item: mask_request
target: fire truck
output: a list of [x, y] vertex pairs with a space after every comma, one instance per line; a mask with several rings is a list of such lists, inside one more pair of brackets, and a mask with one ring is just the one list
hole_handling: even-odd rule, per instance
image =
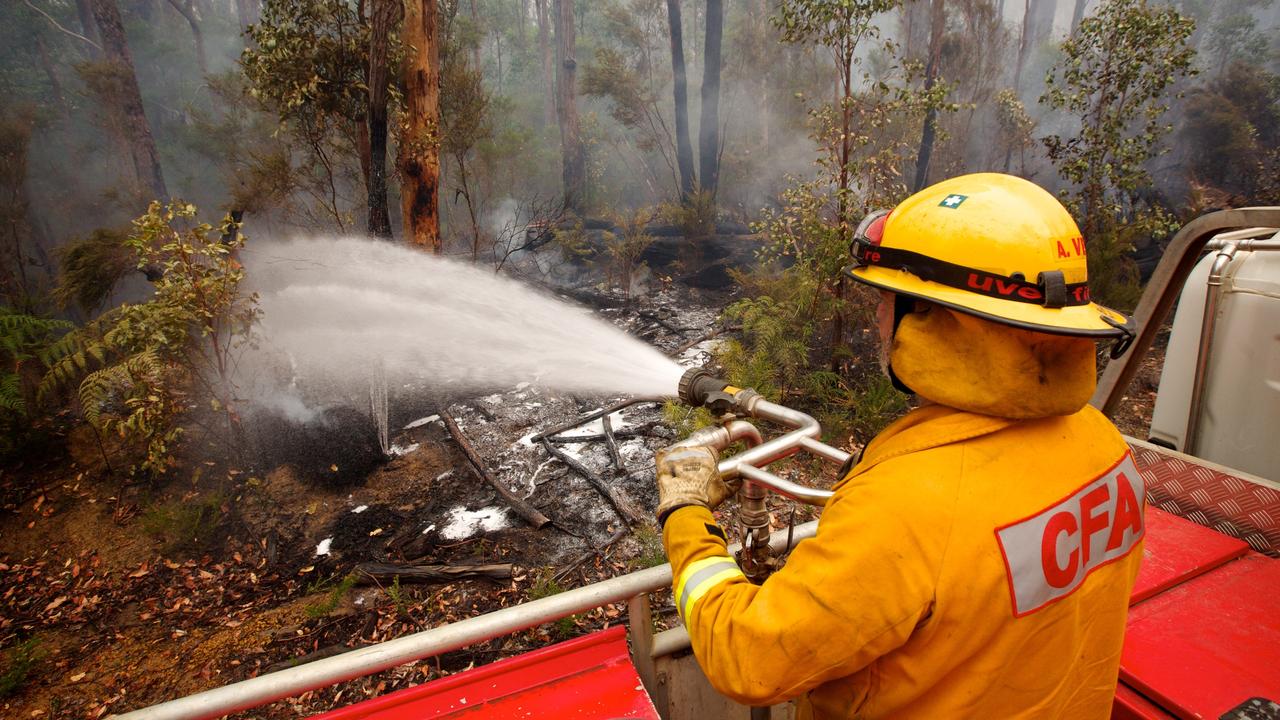
[[[1107, 415], [1116, 412], [1143, 361], [1176, 306], [1148, 439], [1126, 438], [1147, 490], [1144, 562], [1133, 591], [1112, 717], [1123, 720], [1185, 718], [1280, 719], [1280, 404], [1280, 206], [1217, 211], [1188, 223], [1170, 242], [1134, 314], [1138, 333], [1124, 354], [1108, 363], [1091, 402]], [[654, 632], [650, 594], [671, 587], [671, 568], [662, 565], [121, 715], [130, 720], [192, 720], [218, 717], [423, 659], [614, 603], [627, 603], [627, 623], [325, 713], [323, 720], [403, 720], [411, 718], [661, 718], [665, 720], [794, 717], [793, 705], [748, 709], [716, 693], [697, 665], [684, 627]], [[841, 465], [850, 455], [820, 441], [821, 429], [812, 417], [692, 372], [682, 381], [681, 396], [690, 403], [717, 404], [727, 420], [685, 441], [724, 448], [741, 441], [748, 449], [720, 462], [721, 474], [742, 478], [738, 513], [744, 539], [738, 558], [748, 576], [766, 574], [774, 558], [816, 533], [816, 521], [771, 533], [765, 499], [770, 492], [820, 507], [831, 493], [785, 480], [767, 469], [771, 463], [802, 452]], [[781, 430], [767, 440], [756, 422]]]

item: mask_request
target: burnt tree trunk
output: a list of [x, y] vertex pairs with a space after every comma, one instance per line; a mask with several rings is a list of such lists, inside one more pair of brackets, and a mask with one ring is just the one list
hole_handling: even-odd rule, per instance
[[687, 201], [694, 189], [695, 179], [694, 162], [689, 130], [686, 68], [683, 49], [681, 7], [680, 0], [666, 0], [672, 61], [675, 126], [678, 166], [680, 178], [680, 194], [682, 201]]
[[130, 154], [137, 181], [139, 195], [143, 197], [144, 205], [152, 199], [165, 200], [168, 195], [164, 181], [152, 132], [145, 114], [133, 63], [116, 0], [92, 0], [91, 6], [103, 47], [104, 61], [112, 66], [116, 78], [117, 111], [121, 119], [122, 132]]
[[204, 37], [195, 14], [195, 9], [191, 4], [190, 0], [168, 0], [169, 4], [184, 18], [190, 27], [193, 36], [198, 66], [202, 77], [208, 73], [207, 61], [204, 41]]
[[437, 9], [436, 0], [406, 0], [402, 37], [406, 47], [404, 78], [406, 110], [406, 131], [400, 146], [400, 161], [402, 209], [406, 240], [438, 254], [443, 252], [439, 226], [440, 122], [439, 101], [440, 84]]
[[388, 132], [387, 117], [389, 72], [388, 63], [389, 35], [398, 18], [401, 6], [400, 0], [374, 0], [372, 6], [370, 45], [369, 49], [367, 127], [370, 149], [369, 171], [367, 175], [368, 219], [368, 231], [371, 236], [387, 239], [392, 237], [387, 195], [386, 158]]
[[555, 77], [553, 69], [553, 57], [550, 36], [550, 27], [551, 19], [548, 11], [547, 0], [535, 0], [537, 18], [539, 51], [542, 68], [544, 87], [543, 102], [544, 124], [549, 126], [556, 122], [556, 104]]
[[[942, 44], [945, 27], [945, 0], [932, 0], [930, 37], [924, 89], [926, 94], [934, 88], [938, 79]], [[929, 166], [936, 136], [937, 106], [931, 104], [927, 110], [923, 125], [921, 140], [918, 153], [913, 188], [913, 193], [923, 189], [927, 181]]]
[[701, 90], [701, 113], [699, 133], [699, 150], [700, 154], [699, 185], [701, 191], [707, 193], [714, 199], [717, 193], [720, 155], [719, 118], [719, 105], [721, 70], [721, 50], [724, 12], [721, 0], [706, 0], [706, 26], [704, 50], [704, 72]]
[[562, 148], [562, 173], [565, 207], [580, 213], [585, 203], [586, 178], [585, 173], [585, 158], [580, 136], [580, 124], [576, 102], [576, 31], [574, 21], [574, 0], [554, 0], [553, 5], [556, 24], [556, 35], [557, 65], [556, 70], [557, 106]]

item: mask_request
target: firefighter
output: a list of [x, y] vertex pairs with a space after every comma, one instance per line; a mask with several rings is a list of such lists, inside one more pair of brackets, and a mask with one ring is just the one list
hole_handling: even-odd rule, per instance
[[890, 212], [870, 215], [856, 233], [848, 276], [881, 290], [882, 363], [897, 386], [915, 393], [921, 405], [873, 439], [835, 485], [814, 538], [800, 543], [782, 569], [758, 586], [748, 582], [733, 560], [711, 510], [734, 492], [716, 473], [717, 452], [705, 447], [659, 451], [659, 521], [674, 574], [674, 597], [701, 667], [717, 690], [742, 703], [762, 707], [800, 696], [801, 718], [1107, 718], [1115, 689], [1128, 601], [1142, 555], [1144, 487], [1117, 428], [1088, 403], [1095, 387], [1095, 341], [1133, 338], [1128, 319], [1089, 300], [1084, 241], [1066, 209], [1050, 194], [1026, 180], [999, 174], [973, 174], [941, 182], [908, 198]]

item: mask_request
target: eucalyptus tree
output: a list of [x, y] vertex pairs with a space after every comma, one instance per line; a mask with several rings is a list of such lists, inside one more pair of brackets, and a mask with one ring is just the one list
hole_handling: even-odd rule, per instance
[[1112, 299], [1121, 304], [1133, 299], [1123, 296], [1126, 279], [1123, 257], [1130, 243], [1120, 231], [1143, 227], [1146, 221], [1159, 223], [1159, 217], [1131, 217], [1134, 194], [1152, 182], [1146, 163], [1162, 151], [1161, 140], [1173, 129], [1165, 117], [1174, 83], [1191, 72], [1195, 51], [1187, 44], [1195, 23], [1169, 6], [1149, 4], [1144, 0], [1105, 0], [1093, 15], [1083, 19], [1072, 36], [1062, 44], [1062, 60], [1048, 75], [1040, 103], [1079, 119], [1079, 132], [1071, 135], [1050, 135], [1043, 140], [1059, 173], [1073, 188], [1068, 198], [1089, 244], [1089, 270], [1103, 294], [1117, 293]]

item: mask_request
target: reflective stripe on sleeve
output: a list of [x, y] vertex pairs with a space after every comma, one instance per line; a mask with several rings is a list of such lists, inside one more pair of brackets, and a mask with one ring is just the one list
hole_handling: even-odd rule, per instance
[[745, 577], [731, 557], [719, 556], [707, 558], [693, 562], [682, 573], [675, 586], [675, 596], [677, 600], [677, 607], [683, 620], [688, 624], [688, 614], [696, 602], [716, 585], [737, 577]]

